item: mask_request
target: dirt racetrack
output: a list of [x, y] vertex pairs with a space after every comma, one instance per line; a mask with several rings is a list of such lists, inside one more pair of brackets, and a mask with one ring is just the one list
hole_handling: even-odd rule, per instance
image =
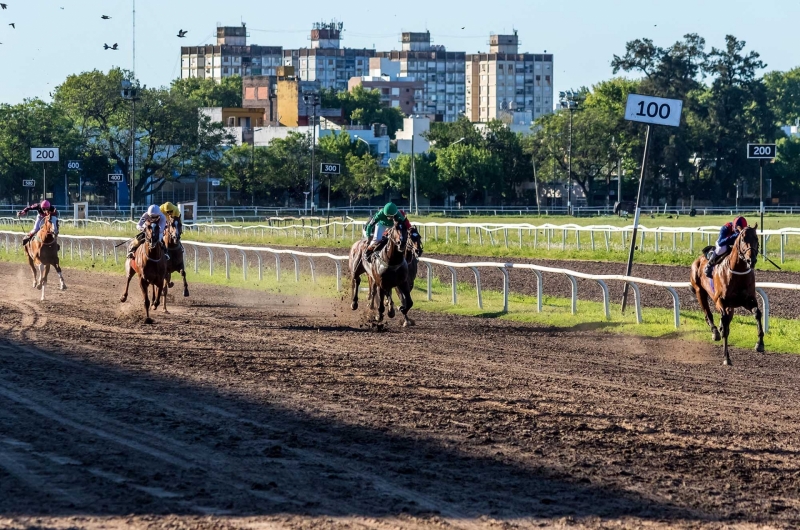
[[417, 327], [402, 330], [394, 320], [382, 334], [372, 330], [342, 303], [195, 285], [190, 299], [176, 299], [169, 315], [156, 314], [154, 326], [141, 324], [140, 293], [119, 305], [122, 277], [66, 270], [67, 292], [49, 291], [50, 301], [42, 304], [21, 265], [1, 263], [0, 280], [0, 526], [18, 528], [526, 528], [546, 526], [675, 528], [800, 527], [800, 374], [800, 357], [734, 350], [732, 368], [723, 368], [717, 347], [666, 339], [655, 341], [596, 334], [586, 329], [553, 330], [500, 321], [416, 313]]

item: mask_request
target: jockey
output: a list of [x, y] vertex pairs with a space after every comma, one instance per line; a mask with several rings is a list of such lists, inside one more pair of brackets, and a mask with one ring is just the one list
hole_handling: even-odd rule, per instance
[[741, 216], [737, 216], [733, 222], [729, 222], [722, 226], [719, 236], [714, 249], [714, 254], [707, 264], [704, 272], [707, 277], [712, 278], [714, 266], [719, 262], [722, 256], [726, 255], [738, 237], [741, 231], [748, 227], [747, 220]]
[[373, 216], [364, 229], [364, 237], [370, 242], [365, 252], [368, 258], [375, 250], [378, 244], [383, 238], [384, 231], [388, 228], [393, 227], [396, 222], [402, 233], [403, 239], [407, 238], [407, 232], [411, 225], [404, 212], [397, 207], [393, 202], [389, 202]]
[[37, 215], [33, 229], [23, 238], [22, 243], [23, 246], [28, 243], [41, 228], [45, 215], [49, 215], [56, 235], [58, 235], [58, 212], [55, 207], [48, 200], [44, 200], [39, 203], [33, 204], [25, 208], [18, 213], [18, 217], [22, 217], [31, 211], [36, 211]]
[[183, 229], [180, 209], [170, 202], [167, 202], [160, 206], [160, 210], [166, 217], [169, 225], [175, 227], [177, 239], [179, 241], [182, 234], [182, 229]]
[[[141, 217], [137, 225], [139, 232], [132, 241], [128, 249], [128, 258], [133, 259], [136, 249], [144, 242], [145, 238], [144, 228], [147, 223], [158, 223], [160, 233], [163, 234], [166, 227], [166, 218], [157, 205], [154, 204], [150, 206], [146, 212]], [[166, 246], [164, 247], [164, 250], [166, 254]], [[165, 254], [168, 260], [169, 256]], [[163, 239], [161, 242], [163, 247]]]

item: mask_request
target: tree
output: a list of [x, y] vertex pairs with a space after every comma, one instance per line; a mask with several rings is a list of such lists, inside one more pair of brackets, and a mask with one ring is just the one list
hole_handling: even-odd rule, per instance
[[768, 104], [774, 113], [778, 124], [783, 125], [794, 125], [800, 117], [800, 66], [786, 72], [775, 71], [769, 73], [764, 76], [764, 83], [767, 90]]
[[390, 137], [394, 138], [396, 131], [402, 127], [404, 116], [399, 108], [384, 106], [381, 101], [381, 95], [379, 89], [369, 90], [360, 85], [355, 87], [352, 91], [338, 92], [332, 90], [322, 90], [320, 99], [323, 107], [332, 108], [342, 107], [344, 119], [354, 124], [369, 126], [375, 123], [379, 123], [387, 126], [387, 131]]
[[241, 76], [231, 76], [223, 78], [218, 82], [210, 78], [193, 78], [177, 79], [172, 82], [170, 91], [174, 94], [191, 101], [199, 107], [241, 107], [243, 87]]
[[466, 202], [477, 200], [487, 201], [490, 189], [499, 191], [497, 185], [501, 180], [501, 163], [488, 148], [475, 146], [462, 142], [436, 151], [436, 165], [443, 187], [450, 195], [454, 195]]
[[[437, 170], [435, 152], [415, 155], [415, 168], [417, 179], [418, 195], [430, 199], [442, 196], [444, 192]], [[407, 154], [402, 154], [390, 161], [387, 177], [387, 184], [397, 194], [402, 197], [408, 198], [410, 191], [411, 156]]]
[[[181, 95], [162, 88], [158, 89], [141, 88], [136, 108], [136, 156], [138, 175], [134, 189], [135, 199], [160, 190], [167, 182], [180, 180], [185, 175], [186, 163], [202, 155], [212, 154], [229, 141], [221, 124], [214, 124], [198, 113], [197, 104]], [[130, 74], [118, 69], [113, 69], [106, 74], [97, 70], [71, 76], [55, 90], [54, 104], [72, 120], [86, 143], [103, 153], [125, 173], [129, 175], [131, 160], [131, 140], [129, 127], [131, 122], [131, 104], [120, 97], [121, 80], [130, 78]]]
[[351, 203], [362, 199], [369, 199], [386, 190], [386, 181], [383, 177], [383, 173], [376, 158], [367, 152], [360, 156], [349, 152], [346, 156], [347, 178], [339, 178], [332, 185], [333, 190], [342, 194], [349, 199]]

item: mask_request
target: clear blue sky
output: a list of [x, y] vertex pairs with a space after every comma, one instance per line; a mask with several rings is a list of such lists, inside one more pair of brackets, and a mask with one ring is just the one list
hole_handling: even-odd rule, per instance
[[[556, 90], [588, 85], [611, 76], [609, 63], [614, 53], [623, 53], [625, 41], [646, 36], [665, 47], [690, 31], [703, 35], [710, 46], [723, 46], [725, 34], [735, 35], [761, 54], [769, 69], [785, 70], [800, 65], [796, 27], [800, 18], [800, 3], [796, 0], [674, 0], [558, 1], [526, 0], [463, 0], [339, 1], [306, 0], [289, 2], [260, 0], [137, 0], [137, 75], [145, 85], [165, 85], [179, 75], [179, 46], [212, 43], [217, 22], [230, 25], [248, 22], [251, 44], [306, 47], [311, 23], [335, 18], [345, 23], [344, 46], [375, 47], [380, 50], [398, 49], [400, 31], [430, 31], [435, 43], [445, 45], [449, 50], [473, 53], [487, 50], [488, 34], [518, 30], [524, 51], [554, 53]], [[131, 0], [2, 0], [9, 8], [0, 12], [0, 102], [17, 103], [28, 97], [49, 98], [48, 93], [70, 74], [93, 69], [107, 70], [114, 65], [131, 68]], [[119, 43], [120, 51], [103, 51], [103, 44]], [[178, 29], [188, 30], [187, 39], [176, 38]], [[109, 21], [100, 20], [103, 14], [113, 17]], [[16, 23], [16, 30], [6, 25]]]

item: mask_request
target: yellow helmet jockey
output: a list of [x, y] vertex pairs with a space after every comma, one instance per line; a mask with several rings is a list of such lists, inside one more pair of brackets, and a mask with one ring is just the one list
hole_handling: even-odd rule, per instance
[[161, 212], [174, 218], [180, 217], [181, 213], [179, 209], [171, 202], [167, 202], [160, 206]]

